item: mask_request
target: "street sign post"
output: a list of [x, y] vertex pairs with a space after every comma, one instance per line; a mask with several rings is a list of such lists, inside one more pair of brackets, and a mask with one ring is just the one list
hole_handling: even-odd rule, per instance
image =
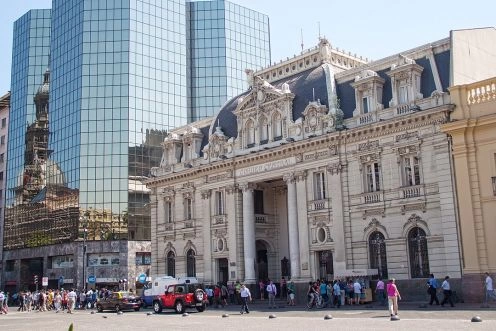
[[96, 277], [93, 275], [89, 275], [91, 276], [88, 276], [87, 282], [91, 284], [97, 283], [96, 282]]
[[48, 277], [42, 277], [42, 286], [46, 287], [47, 285], [48, 287]]
[[144, 284], [146, 281], [147, 275], [145, 274], [140, 274], [138, 277], [138, 281], [142, 284]]

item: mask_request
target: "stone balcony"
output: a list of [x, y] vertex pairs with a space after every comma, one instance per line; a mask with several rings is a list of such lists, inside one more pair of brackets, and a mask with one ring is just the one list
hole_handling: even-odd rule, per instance
[[402, 199], [406, 199], [411, 198], [420, 197], [424, 195], [424, 186], [422, 185], [415, 185], [413, 186], [401, 187], [399, 190], [399, 198]]
[[318, 211], [320, 210], [327, 209], [329, 208], [329, 204], [328, 199], [319, 199], [321, 200], [317, 200], [309, 201], [307, 204], [307, 208], [308, 212]]

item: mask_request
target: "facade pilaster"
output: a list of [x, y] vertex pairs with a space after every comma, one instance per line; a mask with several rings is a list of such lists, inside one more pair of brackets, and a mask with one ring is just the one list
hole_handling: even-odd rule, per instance
[[309, 230], [307, 212], [307, 193], [306, 182], [307, 175], [306, 171], [302, 171], [295, 173], [296, 185], [297, 207], [297, 218], [299, 234], [298, 234], [300, 253], [300, 279], [305, 280], [311, 280], [310, 259]]
[[240, 262], [243, 258], [242, 249], [243, 245], [242, 230], [242, 213], [238, 212], [242, 210], [240, 192], [236, 185], [231, 185], [226, 188], [226, 211], [227, 233], [227, 243], [229, 267], [229, 281], [236, 281], [240, 277], [242, 269], [244, 270], [242, 263]]
[[331, 196], [331, 205], [333, 217], [332, 222], [332, 237], [334, 241], [333, 263], [334, 271], [347, 270], [345, 253], [346, 249], [344, 230], [344, 216], [343, 209], [344, 211], [343, 196], [343, 183], [342, 176], [344, 171], [346, 171], [346, 166], [340, 162], [336, 162], [327, 166], [328, 180], [328, 187], [327, 191]]
[[287, 197], [288, 215], [288, 232], [291, 273], [291, 279], [300, 279], [300, 253], [298, 232], [298, 212], [297, 205], [296, 182], [295, 174], [291, 173], [283, 176], [284, 181], [287, 183], [288, 193]]
[[245, 283], [252, 284], [256, 283], [255, 266], [256, 253], [255, 240], [255, 225], [254, 202], [254, 190], [255, 186], [252, 184], [246, 184], [241, 186], [243, 193], [243, 237], [244, 249]]
[[202, 234], [203, 238], [203, 279], [204, 283], [208, 284], [213, 282], [212, 254], [212, 240], [210, 240], [211, 236], [211, 217], [212, 213], [211, 208], [212, 208], [211, 197], [211, 190], [203, 190], [201, 193], [202, 204], [203, 208]]
[[[158, 223], [161, 219], [158, 212], [158, 201], [156, 193], [151, 195], [150, 199], [151, 227], [151, 235], [152, 241], [151, 250], [151, 254], [153, 258], [151, 260], [152, 265], [151, 269], [151, 274], [154, 275], [159, 274], [159, 258], [160, 256], [158, 247], [159, 247], [158, 241], [159, 243], [158, 230], [157, 232], [158, 227]], [[153, 190], [156, 191], [156, 189]]]

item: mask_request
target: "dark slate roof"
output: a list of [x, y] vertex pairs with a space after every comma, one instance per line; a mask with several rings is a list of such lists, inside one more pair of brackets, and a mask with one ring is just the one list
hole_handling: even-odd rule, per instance
[[[353, 80], [345, 82], [336, 85], [337, 94], [345, 119], [353, 117], [353, 112], [356, 107], [355, 96], [355, 91], [351, 84], [355, 81]], [[424, 57], [415, 59], [415, 62], [419, 65], [424, 68], [421, 75], [421, 92], [424, 98], [429, 97], [436, 88], [431, 66], [429, 60]], [[450, 56], [450, 50], [435, 55], [436, 64], [441, 81], [443, 91], [447, 91], [449, 84]], [[377, 71], [378, 75], [385, 80], [383, 91], [382, 103], [386, 109], [389, 107], [389, 102], [392, 98], [392, 90], [390, 77], [385, 73], [391, 70], [389, 68], [385, 70]], [[372, 66], [370, 69], [374, 70]]]
[[199, 128], [201, 132], [203, 135], [202, 143], [201, 145], [200, 156], [203, 156], [203, 151], [202, 151], [204, 147], [208, 144], [209, 134], [209, 130], [210, 126], [206, 126], [206, 127]]
[[[309, 103], [314, 100], [314, 92], [315, 94], [315, 100], [320, 99], [321, 104], [329, 106], [328, 101], [327, 89], [325, 72], [321, 66], [293, 75], [270, 84], [278, 89], [282, 89], [282, 84], [287, 83], [291, 91], [296, 96], [293, 100], [293, 121], [301, 117], [303, 112]], [[237, 106], [239, 98], [243, 97], [249, 94], [251, 89], [242, 94], [238, 95], [227, 102], [221, 109], [215, 118], [211, 129], [214, 131], [218, 121], [225, 135], [229, 137], [237, 137], [237, 124], [236, 117], [233, 113]]]

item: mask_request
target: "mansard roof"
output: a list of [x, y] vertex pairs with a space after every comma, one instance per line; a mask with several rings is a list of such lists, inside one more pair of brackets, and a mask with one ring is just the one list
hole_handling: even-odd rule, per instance
[[[293, 100], [293, 119], [296, 120], [301, 117], [303, 112], [310, 102], [314, 100], [320, 99], [320, 103], [328, 107], [328, 93], [325, 73], [323, 67], [319, 66], [296, 74], [271, 83], [274, 88], [281, 90], [284, 83], [288, 83], [290, 91], [296, 96]], [[214, 119], [210, 128], [210, 135], [215, 131], [215, 127], [219, 125], [227, 137], [237, 137], [238, 131], [236, 117], [233, 113], [241, 99], [250, 93], [251, 89], [233, 98], [226, 103], [217, 114]]]

